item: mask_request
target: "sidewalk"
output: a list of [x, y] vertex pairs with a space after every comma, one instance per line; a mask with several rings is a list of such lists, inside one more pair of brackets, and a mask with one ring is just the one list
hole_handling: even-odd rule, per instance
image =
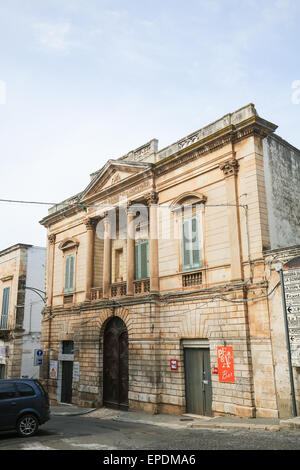
[[239, 428], [251, 430], [267, 430], [271, 431], [288, 430], [300, 430], [300, 417], [281, 420], [282, 419], [254, 418], [251, 419], [247, 418], [220, 416], [216, 417], [209, 417], [194, 415], [176, 415], [158, 414], [154, 415], [143, 412], [135, 411], [127, 411], [115, 410], [103, 407], [98, 409], [92, 408], [83, 408], [70, 405], [51, 406], [51, 416], [74, 416], [83, 415], [87, 418], [111, 419], [115, 421], [146, 424], [180, 429], [184, 428], [188, 429], [203, 428], [223, 428], [230, 429]]

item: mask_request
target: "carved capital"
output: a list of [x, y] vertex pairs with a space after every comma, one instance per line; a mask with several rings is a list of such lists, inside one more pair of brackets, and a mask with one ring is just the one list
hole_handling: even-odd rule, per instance
[[146, 200], [148, 206], [157, 204], [159, 199], [158, 196], [158, 194], [156, 192], [152, 191], [145, 196]]
[[127, 203], [126, 209], [127, 215], [131, 215], [135, 216], [137, 211], [136, 210], [136, 203], [134, 201], [130, 200], [128, 200]]
[[95, 220], [97, 219], [87, 218], [84, 221], [84, 223], [86, 227], [87, 230], [93, 230], [95, 226], [97, 221]]
[[108, 210], [106, 211], [104, 211], [99, 218], [99, 220], [103, 222], [104, 226], [109, 225], [111, 225], [113, 223], [113, 219], [111, 215], [110, 217], [110, 211]]
[[50, 245], [54, 245], [55, 244], [56, 236], [55, 234], [52, 234], [48, 235], [48, 241]]
[[228, 160], [219, 164], [219, 168], [223, 171], [225, 177], [228, 177], [233, 175], [237, 175], [239, 166], [237, 159], [232, 158]]

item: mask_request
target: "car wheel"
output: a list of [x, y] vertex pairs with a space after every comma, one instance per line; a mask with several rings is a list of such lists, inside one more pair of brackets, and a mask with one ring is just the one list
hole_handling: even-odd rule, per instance
[[28, 437], [32, 436], [37, 432], [38, 428], [38, 421], [36, 417], [31, 414], [27, 414], [23, 416], [18, 420], [16, 428], [18, 433], [21, 437]]

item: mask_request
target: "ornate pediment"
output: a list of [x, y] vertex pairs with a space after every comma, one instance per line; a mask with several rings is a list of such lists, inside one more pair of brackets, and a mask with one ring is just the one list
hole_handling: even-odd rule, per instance
[[127, 179], [149, 168], [149, 163], [137, 163], [114, 161], [109, 161], [100, 171], [95, 173], [92, 180], [84, 192], [83, 192], [81, 200], [84, 201], [106, 190], [118, 185]]

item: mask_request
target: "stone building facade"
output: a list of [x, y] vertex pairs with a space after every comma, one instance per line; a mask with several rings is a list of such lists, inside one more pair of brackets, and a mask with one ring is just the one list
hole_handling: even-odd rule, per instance
[[[276, 417], [284, 412], [278, 404], [277, 381], [273, 351], [269, 304], [275, 281], [266, 268], [265, 251], [282, 246], [275, 220], [280, 206], [273, 187], [278, 184], [278, 170], [275, 179], [271, 160], [281, 147], [285, 149], [284, 166], [287, 159], [300, 160], [299, 152], [274, 134], [277, 126], [260, 117], [253, 104], [249, 104], [161, 150], [156, 139], [116, 160], [109, 160], [102, 169], [92, 174], [90, 184], [80, 193], [53, 207], [41, 222], [47, 229], [48, 235], [46, 280], [47, 288], [47, 305], [43, 313], [42, 344], [46, 359], [42, 375], [53, 402], [67, 402], [87, 406], [112, 406], [178, 414], [188, 412], [206, 415], [226, 414], [251, 417]], [[295, 202], [285, 221], [285, 229], [294, 244], [300, 243], [300, 234], [295, 228], [300, 216]], [[300, 184], [300, 173], [295, 173], [292, 178]], [[280, 184], [285, 184], [283, 173]]]
[[34, 350], [40, 348], [42, 313], [44, 306], [43, 300], [45, 281], [46, 248], [23, 244], [18, 244], [0, 251], [0, 366], [1, 378], [39, 378], [39, 367], [34, 366]]

